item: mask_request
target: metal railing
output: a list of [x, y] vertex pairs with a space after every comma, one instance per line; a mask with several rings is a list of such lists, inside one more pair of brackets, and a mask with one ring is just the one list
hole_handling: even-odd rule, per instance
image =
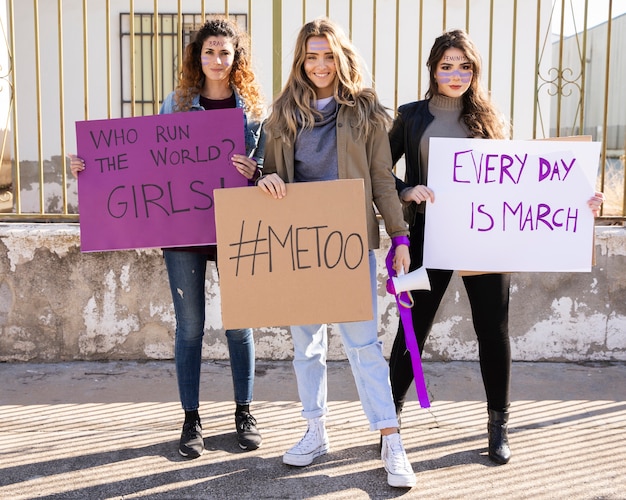
[[422, 98], [429, 82], [425, 64], [432, 41], [443, 29], [460, 28], [468, 30], [483, 54], [485, 84], [502, 111], [511, 119], [515, 138], [539, 138], [587, 133], [603, 144], [597, 186], [608, 194], [602, 219], [609, 222], [625, 220], [624, 145], [626, 141], [626, 103], [617, 99], [619, 85], [626, 79], [626, 63], [618, 55], [619, 48], [626, 46], [626, 15], [614, 11], [612, 0], [594, 0], [592, 13], [590, 0], [538, 0], [529, 3], [516, 0], [467, 0], [460, 2], [413, 0], [374, 0], [358, 2], [351, 0], [298, 1], [206, 0], [129, 0], [125, 1], [49, 0], [6, 0], [7, 13], [0, 13], [4, 44], [0, 46], [0, 106], [2, 149], [0, 168], [0, 215], [3, 220], [77, 221], [79, 212], [76, 183], [69, 173], [67, 153], [75, 151], [74, 121], [156, 114], [162, 99], [175, 85], [182, 51], [193, 32], [211, 12], [230, 15], [251, 34], [253, 58], [268, 101], [280, 90], [288, 70], [295, 33], [303, 22], [319, 16], [329, 16], [341, 24], [357, 46], [383, 103], [392, 111], [402, 103]]

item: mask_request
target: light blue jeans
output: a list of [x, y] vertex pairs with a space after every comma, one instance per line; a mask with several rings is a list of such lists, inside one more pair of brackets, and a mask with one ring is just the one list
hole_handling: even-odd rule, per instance
[[[369, 321], [341, 323], [337, 324], [345, 351], [349, 361], [363, 409], [370, 423], [370, 431], [399, 426], [392, 396], [389, 378], [389, 368], [382, 351], [382, 344], [378, 339], [377, 312], [376, 263], [374, 252], [370, 250], [369, 255], [371, 294], [374, 319]], [[327, 324], [290, 326], [294, 347], [294, 359], [293, 364], [297, 379], [298, 391], [303, 406], [302, 415], [306, 419], [324, 416], [327, 412]]]
[[[205, 317], [205, 276], [207, 264], [207, 255], [188, 251], [164, 249], [164, 255], [176, 318], [175, 349], [175, 362], [179, 392], [182, 408], [187, 411], [197, 410], [199, 406], [199, 390]], [[239, 404], [247, 404], [252, 401], [253, 393], [255, 362], [254, 342], [252, 329], [226, 330], [234, 392], [234, 401]]]

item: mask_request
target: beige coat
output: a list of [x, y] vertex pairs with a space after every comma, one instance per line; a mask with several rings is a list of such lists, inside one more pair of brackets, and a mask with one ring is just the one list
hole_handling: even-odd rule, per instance
[[[343, 105], [338, 112], [337, 121], [338, 173], [340, 179], [363, 179], [365, 190], [365, 208], [367, 220], [369, 249], [377, 249], [380, 243], [379, 227], [374, 204], [380, 213], [385, 223], [386, 230], [390, 237], [409, 235], [408, 226], [403, 217], [402, 207], [395, 186], [395, 180], [392, 174], [391, 154], [387, 131], [382, 129], [374, 130], [368, 139], [357, 139], [358, 131], [354, 125], [353, 111], [351, 107]], [[267, 136], [263, 172], [264, 176], [275, 172], [287, 183], [294, 182], [294, 145], [288, 145], [279, 137], [275, 137], [268, 131]]]

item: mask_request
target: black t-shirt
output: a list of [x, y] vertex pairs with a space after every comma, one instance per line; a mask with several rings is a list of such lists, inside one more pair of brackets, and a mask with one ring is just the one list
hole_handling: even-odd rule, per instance
[[[229, 98], [216, 100], [200, 96], [200, 105], [206, 110], [212, 110], [234, 108], [236, 107], [236, 101], [234, 91]], [[206, 245], [204, 246], [176, 247], [172, 248], [168, 248], [168, 250], [174, 250], [194, 252], [205, 254], [208, 260], [215, 261], [217, 260], [217, 245]]]

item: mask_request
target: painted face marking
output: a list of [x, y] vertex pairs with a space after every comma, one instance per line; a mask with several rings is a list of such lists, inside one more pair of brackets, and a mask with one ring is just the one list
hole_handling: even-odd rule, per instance
[[[208, 56], [206, 55], [202, 55], [201, 58], [201, 65], [204, 66], [210, 65], [210, 60]], [[226, 67], [230, 67], [230, 63], [227, 59], [221, 58], [222, 60], [222, 65]]]
[[308, 48], [312, 51], [330, 51], [330, 49], [329, 45], [327, 41], [322, 41], [310, 40], [306, 43], [308, 44]]
[[441, 71], [437, 72], [437, 80], [439, 83], [446, 84], [451, 82], [454, 77], [458, 77], [463, 84], [466, 84], [471, 82], [473, 72], [470, 70], [466, 71], [456, 70], [454, 71]]
[[225, 36], [215, 36], [211, 35], [203, 41], [200, 53], [200, 63], [203, 68], [209, 70], [211, 74], [215, 75], [220, 65], [222, 70], [229, 70], [234, 62], [235, 54], [235, 49], [231, 39]]

